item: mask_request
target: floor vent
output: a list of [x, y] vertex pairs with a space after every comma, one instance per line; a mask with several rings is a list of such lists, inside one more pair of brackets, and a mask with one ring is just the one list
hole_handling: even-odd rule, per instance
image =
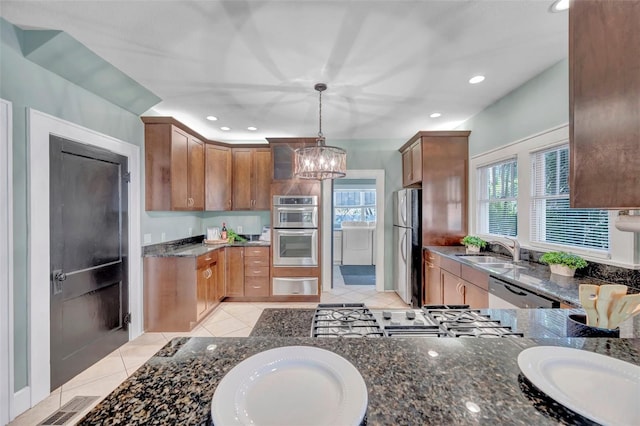
[[58, 410], [37, 425], [40, 426], [51, 426], [56, 425], [58, 426], [65, 425], [79, 413], [91, 405], [92, 402], [99, 398], [96, 396], [76, 396]]

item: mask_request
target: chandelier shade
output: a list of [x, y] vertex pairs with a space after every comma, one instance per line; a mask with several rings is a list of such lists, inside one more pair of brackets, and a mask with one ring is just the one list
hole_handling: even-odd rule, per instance
[[326, 90], [327, 86], [322, 83], [317, 83], [314, 88], [319, 92], [319, 128], [318, 137], [316, 141], [318, 145], [295, 149], [294, 166], [294, 173], [296, 178], [307, 179], [320, 180], [341, 178], [346, 175], [346, 151], [340, 147], [327, 146], [322, 131], [322, 91]]

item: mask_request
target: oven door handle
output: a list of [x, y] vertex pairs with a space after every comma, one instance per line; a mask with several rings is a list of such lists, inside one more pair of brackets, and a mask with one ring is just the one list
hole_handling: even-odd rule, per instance
[[506, 288], [505, 289], [514, 294], [521, 296], [527, 296], [528, 294], [529, 293], [521, 292], [517, 291], [513, 289], [506, 284], [504, 284], [502, 285]]
[[302, 211], [309, 211], [313, 210], [313, 208], [307, 207], [281, 207], [277, 207], [278, 212], [279, 211], [293, 211], [297, 212]]
[[281, 235], [307, 235], [312, 236], [314, 232], [317, 232], [315, 230], [311, 231], [303, 230], [295, 231], [297, 230], [282, 230], [280, 229], [276, 232]]

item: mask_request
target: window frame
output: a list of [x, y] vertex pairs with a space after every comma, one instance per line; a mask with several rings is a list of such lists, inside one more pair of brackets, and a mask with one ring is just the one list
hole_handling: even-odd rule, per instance
[[[487, 241], [498, 240], [507, 243], [506, 239], [478, 231], [477, 220], [477, 174], [473, 172], [480, 166], [487, 165], [516, 156], [518, 157], [518, 184], [519, 188], [518, 201], [518, 234], [517, 238], [522, 248], [540, 251], [558, 250], [560, 247], [549, 244], [532, 243], [529, 238], [530, 230], [530, 198], [531, 172], [530, 155], [532, 151], [537, 151], [566, 143], [569, 139], [569, 124], [565, 123], [511, 142], [504, 142], [499, 146], [495, 143], [488, 145], [488, 141], [477, 141], [483, 146], [492, 146], [479, 153], [471, 153], [469, 161], [469, 183], [468, 234], [479, 236]], [[587, 250], [571, 250], [571, 252], [583, 256], [586, 260], [606, 264], [635, 269], [640, 269], [640, 261], [636, 254], [640, 247], [640, 241], [636, 241], [634, 233], [620, 231], [614, 226], [618, 210], [608, 210], [609, 216], [609, 229], [610, 241], [609, 254], [598, 253]], [[471, 138], [470, 143], [476, 142]]]
[[[478, 184], [478, 188], [476, 191], [476, 222], [478, 226], [478, 230], [483, 229], [482, 233], [493, 238], [517, 238], [519, 233], [518, 214], [518, 195], [520, 192], [520, 186], [518, 176], [518, 156], [509, 156], [499, 160], [480, 165], [476, 169], [476, 177]], [[515, 197], [497, 198], [492, 198], [487, 195], [488, 176], [483, 171], [489, 168], [509, 163], [515, 162], [516, 168], [516, 181], [518, 186], [516, 190], [517, 193]], [[516, 214], [515, 231], [515, 235], [490, 233], [489, 210], [492, 202], [515, 202]]]
[[[334, 189], [332, 195], [333, 199], [332, 216], [332, 225], [333, 229], [338, 229], [335, 220], [337, 216], [336, 214], [336, 210], [341, 208], [348, 209], [355, 209], [360, 210], [360, 221], [367, 221], [366, 216], [365, 209], [369, 208], [373, 209], [375, 217], [374, 223], [378, 219], [377, 203], [377, 197], [378, 195], [376, 189], [365, 188], [361, 189], [349, 188], [344, 189]], [[338, 205], [336, 199], [339, 192], [360, 192], [360, 200], [358, 205]], [[373, 204], [365, 204], [365, 193], [368, 192], [373, 193], [376, 198]]]

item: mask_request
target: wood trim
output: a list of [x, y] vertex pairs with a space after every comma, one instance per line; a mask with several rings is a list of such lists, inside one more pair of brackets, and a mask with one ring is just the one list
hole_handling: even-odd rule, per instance
[[404, 151], [411, 146], [414, 142], [423, 137], [468, 137], [472, 131], [458, 131], [452, 130], [450, 131], [419, 131], [406, 142], [402, 147], [398, 149], [399, 153]]
[[258, 297], [228, 297], [223, 301], [228, 302], [320, 302], [320, 295], [292, 295], [288, 296], [280, 296]]

